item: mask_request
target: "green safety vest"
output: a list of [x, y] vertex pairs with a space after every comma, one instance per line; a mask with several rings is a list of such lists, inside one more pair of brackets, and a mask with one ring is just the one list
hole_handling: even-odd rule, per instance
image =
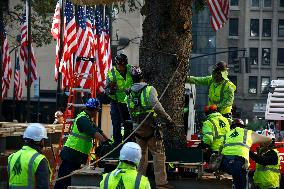
[[82, 117], [84, 116], [86, 117], [92, 122], [90, 118], [86, 112], [84, 111], [82, 111], [75, 119], [73, 123], [71, 131], [66, 142], [64, 146], [66, 146], [82, 153], [88, 155], [90, 152], [93, 146], [93, 138], [85, 133], [79, 132], [77, 125], [77, 120]]
[[[28, 146], [23, 146], [22, 149], [12, 154], [8, 157], [8, 163], [9, 185], [9, 189], [34, 189], [35, 187], [35, 174], [40, 163], [44, 158], [48, 161], [45, 156], [39, 153], [34, 149]], [[49, 164], [49, 162], [48, 165], [50, 173], [50, 178], [48, 179], [51, 179], [51, 172], [52, 174]]]
[[125, 91], [129, 89], [133, 83], [132, 78], [130, 74], [131, 65], [127, 65], [126, 80], [125, 80], [117, 70], [114, 66], [107, 74], [110, 81], [111, 82], [113, 82], [117, 84], [117, 90], [115, 95], [109, 95], [111, 99], [112, 99], [121, 103], [125, 103], [124, 98], [125, 100], [126, 94], [126, 92]]
[[274, 150], [277, 154], [278, 158], [278, 162], [277, 165], [269, 165], [265, 166], [258, 164], [256, 164], [256, 168], [253, 179], [254, 179], [254, 183], [262, 189], [273, 188], [279, 188], [280, 182], [280, 176], [281, 178], [280, 171], [280, 160], [279, 153], [275, 148]]
[[223, 155], [240, 156], [244, 158], [246, 161], [248, 166], [249, 164], [249, 151], [252, 144], [252, 136], [251, 138], [252, 132], [253, 131], [237, 127], [236, 128], [231, 130], [225, 135], [224, 146], [222, 153]]
[[150, 184], [147, 177], [144, 176], [137, 172], [136, 168], [135, 166], [127, 165], [126, 163], [120, 162], [117, 169], [116, 169], [110, 173], [105, 174], [103, 175], [103, 179], [100, 183], [100, 188], [103, 189], [115, 189], [119, 188], [124, 189], [151, 189]]
[[[223, 117], [219, 112], [217, 112], [209, 115], [207, 120], [203, 123], [203, 127], [208, 126], [212, 128], [212, 130], [202, 134], [212, 136], [213, 141], [211, 142], [213, 143], [209, 144], [213, 152], [214, 151], [219, 151], [219, 149], [224, 139], [223, 138], [226, 134], [226, 133], [230, 131], [230, 125], [227, 119], [228, 118]], [[205, 140], [204, 142], [206, 143]]]
[[[156, 115], [153, 109], [153, 108], [149, 99], [151, 88], [153, 86], [146, 86], [138, 92], [131, 91], [129, 95], [126, 98], [128, 108], [131, 110], [131, 113], [133, 117], [136, 117], [140, 115], [150, 113], [148, 112], [153, 112], [155, 117]], [[135, 102], [135, 99], [140, 101], [141, 102], [137, 105], [135, 105], [135, 103], [137, 104], [139, 102]], [[139, 95], [140, 93], [140, 97]], [[158, 95], [157, 93], [156, 95]]]
[[[235, 87], [233, 83], [228, 80], [224, 80], [222, 84], [219, 84], [216, 88], [213, 83], [214, 82], [212, 78], [209, 85], [209, 105], [216, 104], [218, 106], [224, 98], [224, 97], [226, 94], [224, 92], [225, 89], [231, 86], [234, 86], [235, 89]], [[222, 114], [224, 114], [231, 113], [232, 107], [232, 105], [224, 108], [219, 108], [219, 112]]]

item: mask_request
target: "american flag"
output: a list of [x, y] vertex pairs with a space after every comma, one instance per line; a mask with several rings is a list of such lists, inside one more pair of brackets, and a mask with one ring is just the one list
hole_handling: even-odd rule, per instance
[[208, 3], [209, 9], [211, 13], [211, 22], [212, 28], [216, 31], [223, 27], [227, 21], [229, 17], [229, 0], [208, 0]]
[[61, 62], [60, 71], [62, 74], [62, 87], [64, 88], [68, 86], [69, 84], [70, 79], [73, 73], [73, 56], [77, 50], [78, 46], [77, 45], [77, 41], [76, 30], [77, 32], [75, 18], [73, 11], [73, 7], [72, 3], [68, 0], [66, 1], [65, 12], [65, 20], [66, 24], [64, 32], [64, 40], [63, 57], [63, 61]]
[[51, 33], [54, 39], [56, 39], [57, 42], [56, 47], [56, 51], [55, 68], [55, 79], [56, 81], [58, 77], [59, 61], [59, 53], [60, 37], [60, 6], [59, 2], [57, 2], [52, 24]]
[[[80, 42], [78, 48], [76, 55], [78, 57], [87, 57], [92, 58], [94, 50], [93, 49], [94, 44], [93, 39], [93, 30], [87, 22], [87, 18], [91, 23], [92, 16], [91, 18], [90, 15], [92, 13], [89, 13], [90, 9], [87, 9], [88, 18], [87, 17], [85, 13], [85, 7], [81, 6], [78, 6], [77, 13], [77, 19], [78, 17], [77, 24], [78, 28], [77, 35], [77, 40]], [[87, 83], [86, 75], [87, 77], [90, 73], [91, 75], [92, 67], [92, 63], [93, 62], [80, 60], [76, 62], [75, 67], [75, 72], [79, 74], [83, 74], [84, 78], [83, 76], [79, 81], [79, 85], [84, 88], [89, 88], [90, 86], [90, 81], [89, 79]]]
[[16, 57], [14, 77], [14, 91], [15, 99], [17, 100], [21, 100], [23, 96], [23, 90], [22, 85], [20, 72], [19, 55], [18, 51], [16, 49]]
[[[21, 40], [20, 55], [21, 59], [24, 64], [24, 69], [25, 75], [28, 76], [28, 35], [28, 22], [26, 18], [28, 16], [27, 1], [26, 4], [26, 12], [21, 21]], [[36, 66], [36, 62], [33, 48], [31, 43], [31, 55], [30, 53], [31, 61], [31, 65], [30, 63], [31, 68], [30, 71], [31, 69], [30, 77], [31, 75], [30, 81], [30, 85], [31, 85], [33, 81], [37, 79], [37, 73]], [[26, 77], [25, 82], [26, 87], [28, 84], [27, 77]], [[30, 42], [32, 42], [32, 38], [30, 35]]]
[[2, 93], [1, 97], [2, 99], [7, 96], [7, 94], [9, 87], [10, 82], [12, 73], [12, 70], [11, 65], [9, 52], [8, 41], [6, 33], [4, 29], [4, 26], [2, 21], [0, 21], [1, 22], [0, 25], [0, 34], [2, 38], [2, 42], [3, 42], [1, 46], [2, 46], [1, 52], [2, 54], [2, 69], [3, 73], [2, 82]]
[[103, 92], [106, 82], [106, 75], [109, 70], [110, 70], [112, 65], [111, 60], [110, 42], [109, 27], [109, 20], [106, 16], [106, 26], [107, 27], [103, 28], [102, 20], [102, 16], [99, 10], [97, 10], [95, 16], [97, 17], [95, 18], [96, 24], [96, 54], [97, 70], [98, 86], [99, 92]]

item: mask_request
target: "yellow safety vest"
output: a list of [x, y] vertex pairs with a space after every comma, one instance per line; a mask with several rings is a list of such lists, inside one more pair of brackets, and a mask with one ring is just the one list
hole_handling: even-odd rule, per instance
[[228, 131], [229, 133], [230, 127], [228, 120], [224, 117], [218, 112], [217, 112], [209, 115], [207, 120], [203, 123], [202, 131], [204, 138], [204, 139], [209, 138], [213, 141], [208, 141], [204, 140], [205, 143], [209, 145], [212, 151], [219, 151], [219, 149], [224, 139], [223, 138]]
[[253, 131], [237, 127], [236, 128], [231, 130], [225, 135], [224, 146], [222, 153], [224, 155], [238, 156], [243, 157], [246, 161], [247, 165], [249, 165], [249, 151], [252, 144], [252, 136], [251, 138], [252, 132]]
[[280, 171], [280, 158], [279, 153], [275, 148], [274, 150], [277, 154], [278, 158], [278, 162], [277, 165], [269, 165], [265, 166], [258, 164], [256, 164], [256, 168], [253, 179], [254, 179], [254, 183], [262, 189], [273, 188], [279, 188], [280, 182], [280, 176], [281, 178]]
[[117, 90], [115, 95], [109, 95], [111, 99], [115, 100], [116, 101], [121, 103], [125, 103], [126, 91], [127, 90], [130, 88], [133, 83], [132, 78], [130, 74], [131, 65], [127, 65], [126, 75], [126, 79], [123, 78], [114, 66], [107, 74], [110, 81], [116, 83], [117, 87]]
[[84, 111], [82, 111], [75, 119], [72, 126], [71, 132], [64, 146], [66, 146], [87, 155], [89, 154], [93, 146], [93, 138], [90, 136], [86, 134], [79, 131], [77, 125], [77, 120], [82, 117], [84, 116], [88, 118], [90, 121], [91, 123], [91, 120], [87, 113]]
[[[48, 161], [45, 156], [39, 153], [34, 149], [28, 146], [23, 146], [22, 149], [12, 154], [8, 157], [8, 163], [9, 185], [9, 189], [34, 189], [35, 187], [35, 174], [38, 167], [40, 163], [44, 158]], [[52, 172], [48, 163], [48, 165], [50, 173], [50, 178], [48, 179], [51, 179]]]
[[110, 173], [105, 174], [103, 175], [103, 179], [100, 184], [100, 188], [103, 189], [115, 189], [119, 188], [128, 189], [151, 189], [150, 184], [147, 177], [144, 176], [137, 172], [135, 166], [127, 165], [126, 163], [120, 162], [117, 169], [116, 169]]

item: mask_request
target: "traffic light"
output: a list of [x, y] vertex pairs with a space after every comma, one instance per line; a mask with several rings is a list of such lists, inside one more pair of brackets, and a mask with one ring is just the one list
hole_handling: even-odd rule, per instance
[[242, 71], [242, 63], [240, 59], [234, 59], [233, 64], [234, 64], [233, 71], [234, 69], [234, 73], [241, 73]]

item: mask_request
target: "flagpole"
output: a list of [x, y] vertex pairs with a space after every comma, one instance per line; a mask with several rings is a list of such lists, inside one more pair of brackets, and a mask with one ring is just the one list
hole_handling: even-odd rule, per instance
[[[15, 117], [16, 103], [15, 98], [16, 94], [15, 96], [16, 89], [15, 91], [15, 81], [14, 81], [13, 96], [13, 105], [12, 118], [14, 121]], [[15, 79], [17, 64], [17, 53], [18, 49], [16, 47], [15, 52], [15, 58], [14, 73], [14, 79]]]
[[59, 72], [60, 69], [63, 51], [63, 44], [64, 26], [64, 8], [64, 0], [60, 0], [59, 2], [60, 8], [60, 38], [59, 51], [58, 55], [59, 55], [58, 59], [59, 63], [58, 61], [59, 64], [57, 68], [58, 77], [57, 80], [57, 84], [56, 101], [56, 110], [58, 110], [59, 106], [59, 102], [61, 91], [61, 84], [62, 76], [61, 72]]
[[28, 7], [27, 15], [28, 13], [27, 19], [26, 17], [28, 24], [27, 38], [28, 46], [28, 63], [27, 80], [27, 115], [26, 120], [28, 123], [31, 122], [31, 118], [30, 111], [31, 107], [30, 106], [30, 97], [31, 73], [31, 0], [27, 0], [28, 5], [27, 9]]

